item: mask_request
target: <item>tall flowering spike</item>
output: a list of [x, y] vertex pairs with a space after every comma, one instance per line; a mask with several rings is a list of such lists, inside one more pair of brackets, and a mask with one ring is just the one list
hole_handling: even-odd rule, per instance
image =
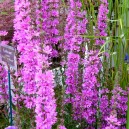
[[59, 32], [59, 4], [60, 0], [43, 0], [43, 3], [42, 1], [43, 6], [44, 6], [42, 10], [43, 14], [43, 22], [44, 38], [44, 42], [46, 45], [50, 45], [49, 46], [52, 50], [52, 52], [50, 56], [53, 57], [58, 57], [59, 55], [58, 51], [57, 50], [58, 45], [61, 38]]
[[66, 73], [67, 77], [66, 79], [66, 83], [68, 86], [66, 93], [68, 94], [72, 94], [78, 91], [76, 91], [77, 89], [76, 90], [78, 82], [78, 81], [77, 77], [78, 79], [78, 69], [79, 65], [80, 57], [78, 54], [70, 53], [68, 55], [67, 69]]
[[88, 58], [86, 59], [84, 71], [83, 78], [84, 76], [83, 81], [84, 81], [82, 85], [82, 102], [81, 102], [83, 107], [82, 109], [83, 113], [83, 115], [82, 113], [84, 120], [85, 118], [87, 122], [90, 126], [91, 125], [96, 122], [96, 117], [95, 117], [97, 113], [98, 99], [98, 90], [97, 90], [100, 85], [97, 80], [97, 76], [99, 72], [101, 65], [100, 60], [98, 56], [98, 52], [96, 51], [90, 51], [89, 54]]
[[81, 59], [79, 53], [81, 50], [81, 45], [83, 44], [84, 40], [84, 38], [80, 35], [84, 35], [86, 32], [87, 19], [86, 18], [86, 13], [85, 11], [81, 11], [82, 4], [81, 4], [80, 0], [75, 0], [77, 1], [71, 0], [69, 2], [69, 12], [66, 20], [65, 35], [64, 33], [65, 42], [64, 46], [66, 51], [68, 52], [67, 63], [67, 68], [65, 73], [67, 78], [66, 79], [67, 88], [66, 90], [66, 94], [69, 94], [70, 96], [67, 101], [71, 103], [72, 103], [74, 115], [74, 119], [76, 119], [80, 118], [80, 107], [78, 107], [79, 103], [80, 96], [80, 92], [79, 90], [81, 86], [79, 84], [79, 67]]
[[[65, 39], [65, 50], [71, 53], [68, 54], [68, 61], [67, 63], [68, 69], [71, 69], [73, 72], [70, 74], [73, 76], [75, 75], [72, 75], [72, 73], [74, 73], [74, 70], [72, 70], [72, 65], [73, 67], [75, 63], [75, 70], [76, 72], [78, 69], [80, 57], [78, 53], [79, 53], [80, 50], [81, 52], [80, 45], [84, 42], [84, 38], [82, 38], [81, 34], [85, 34], [86, 32], [86, 27], [87, 21], [85, 17], [86, 13], [84, 12], [85, 11], [81, 12], [81, 6], [82, 6], [80, 1], [78, 0], [76, 2], [72, 0], [70, 0], [70, 4], [69, 11], [66, 22], [65, 33], [64, 37]], [[69, 80], [68, 77], [66, 83], [69, 86], [70, 77]], [[69, 72], [69, 70], [68, 71], [66, 71], [66, 75], [71, 73]], [[78, 76], [77, 74], [76, 78]], [[74, 77], [73, 79], [75, 79], [77, 81]]]
[[[108, 1], [106, 0], [101, 0], [101, 4], [99, 8], [98, 16], [97, 31], [96, 37], [97, 36], [107, 36], [107, 31], [106, 33], [107, 26], [107, 22], [108, 18], [107, 13], [108, 15]], [[105, 41], [104, 39], [100, 37], [100, 38], [96, 40], [96, 45], [102, 45], [106, 42]]]
[[[13, 40], [17, 43], [17, 49], [20, 55], [19, 56], [19, 61], [22, 66], [23, 66], [21, 71], [21, 75], [23, 80], [24, 85], [23, 89], [26, 94], [30, 95], [34, 94], [36, 90], [35, 81], [34, 76], [35, 78], [35, 73], [36, 69], [35, 67], [37, 62], [36, 61], [36, 57], [35, 59], [36, 54], [34, 50], [35, 42], [34, 40], [35, 32], [32, 27], [31, 14], [31, 5], [32, 3], [28, 0], [16, 0], [15, 3], [15, 14], [14, 25], [15, 33], [14, 31], [14, 36]], [[30, 100], [32, 101], [25, 101], [26, 104], [28, 108], [30, 108], [35, 105], [33, 104], [31, 104], [33, 99]], [[29, 102], [31, 105], [33, 106], [29, 106]], [[28, 100], [28, 97], [25, 99]]]
[[51, 129], [53, 124], [55, 124], [57, 119], [56, 118], [57, 115], [56, 110], [56, 101], [54, 97], [55, 96], [54, 89], [54, 78], [53, 74], [51, 70], [48, 70], [49, 66], [49, 62], [48, 60], [50, 53], [51, 55], [51, 50], [49, 46], [50, 45], [45, 44], [44, 41], [44, 37], [42, 23], [43, 22], [42, 17], [42, 9], [46, 8], [45, 4], [43, 4], [44, 2], [43, 0], [41, 4], [41, 2], [42, 1], [38, 0], [36, 4], [36, 13], [37, 33], [39, 33], [37, 37], [36, 48], [35, 50], [37, 54], [36, 55], [37, 63], [36, 70], [36, 74], [35, 78], [36, 82], [37, 94], [35, 101], [36, 109], [35, 107], [36, 119], [36, 129]]
[[8, 93], [7, 80], [7, 72], [4, 68], [2, 64], [0, 64], [0, 103], [6, 103], [8, 98]]
[[86, 13], [85, 11], [81, 11], [82, 4], [81, 4], [80, 0], [76, 0], [76, 3], [74, 0], [70, 0], [70, 4], [69, 11], [66, 21], [67, 23], [65, 29], [65, 36], [64, 34], [65, 42], [65, 50], [78, 52], [80, 51], [80, 45], [84, 42], [84, 38], [80, 35], [84, 35], [86, 32], [86, 26], [88, 21], [87, 21], [86, 17]]

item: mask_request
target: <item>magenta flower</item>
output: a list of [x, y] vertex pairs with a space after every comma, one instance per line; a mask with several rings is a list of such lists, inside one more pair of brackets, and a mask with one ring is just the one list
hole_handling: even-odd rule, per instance
[[59, 129], [65, 129], [67, 128], [63, 125], [59, 125]]
[[20, 54], [19, 59], [19, 63], [23, 65], [21, 72], [20, 71], [22, 78], [23, 83], [24, 81], [24, 89], [23, 89], [26, 94], [34, 94], [36, 90], [35, 83], [35, 79], [34, 79], [36, 68], [35, 69], [36, 64], [36, 60], [35, 57], [36, 53], [35, 53], [33, 45], [34, 47], [36, 43], [36, 41], [34, 40], [32, 40], [35, 35], [35, 30], [33, 29], [32, 28], [30, 24], [32, 22], [30, 16], [30, 7], [31, 3], [28, 1], [21, 0], [19, 3], [19, 1], [15, 1], [15, 12], [14, 27], [15, 31], [14, 32], [14, 36], [13, 40], [17, 43], [17, 47], [18, 51]]
[[67, 63], [67, 68], [65, 73], [66, 77], [66, 82], [67, 86], [66, 90], [66, 94], [70, 95], [72, 97], [70, 97], [66, 100], [67, 102], [72, 104], [74, 114], [73, 115], [74, 119], [80, 119], [81, 109], [80, 101], [81, 99], [81, 94], [79, 90], [81, 88], [79, 80], [80, 77], [79, 72], [79, 67], [81, 60], [79, 53], [81, 50], [80, 46], [84, 43], [85, 39], [80, 35], [84, 35], [86, 32], [87, 21], [86, 17], [86, 13], [85, 11], [81, 11], [82, 4], [81, 3], [79, 0], [75, 1], [74, 0], [70, 0], [69, 5], [70, 3], [69, 12], [66, 20], [65, 33], [64, 35], [65, 41], [64, 47], [66, 52], [68, 52]]
[[[96, 35], [96, 36], [107, 36], [107, 31], [106, 33], [107, 26], [107, 22], [108, 18], [107, 13], [108, 15], [108, 1], [106, 0], [101, 0], [101, 4], [99, 8], [98, 17], [97, 31], [98, 31]], [[103, 45], [105, 43], [105, 39], [104, 39], [101, 37], [100, 38], [96, 40], [96, 45]]]
[[91, 125], [96, 122], [95, 115], [96, 117], [97, 109], [97, 105], [98, 107], [97, 103], [99, 98], [98, 97], [98, 90], [97, 90], [100, 85], [98, 81], [97, 80], [97, 76], [99, 72], [101, 67], [101, 63], [99, 58], [98, 56], [98, 52], [96, 51], [91, 51], [88, 53], [88, 57], [85, 61], [85, 65], [83, 77], [82, 92], [81, 102], [82, 108], [82, 114], [83, 118], [87, 121], [89, 125]]
[[7, 31], [0, 31], [0, 36], [5, 36], [9, 33]]
[[[36, 93], [36, 97], [34, 101], [35, 103], [35, 111], [36, 115], [35, 118], [36, 125], [36, 129], [51, 129], [53, 124], [55, 124], [57, 120], [56, 115], [57, 117], [56, 108], [56, 103], [54, 89], [54, 77], [52, 71], [48, 69], [50, 65], [49, 61], [49, 57], [52, 52], [52, 45], [47, 44], [45, 41], [45, 44], [42, 37], [42, 33], [43, 29], [45, 31], [43, 24], [40, 19], [42, 19], [41, 14], [42, 14], [42, 10], [45, 10], [47, 6], [46, 5], [45, 7], [46, 2], [53, 2], [51, 1], [42, 1], [42, 3], [41, 3], [37, 1], [36, 4], [36, 8], [37, 16], [36, 21], [38, 25], [36, 31], [39, 32], [40, 32], [40, 34], [37, 38], [37, 41], [35, 45], [36, 59], [36, 71], [35, 75], [36, 87], [37, 91]], [[44, 14], [45, 12], [45, 11], [43, 12]], [[43, 4], [44, 2], [45, 4]]]
[[1, 44], [6, 45], [10, 42], [8, 41], [4, 41], [6, 40], [2, 41], [1, 40]]
[[112, 97], [110, 101], [111, 105], [111, 111], [112, 109], [113, 111], [114, 107], [117, 112], [115, 113], [117, 113], [117, 117], [116, 117], [120, 124], [121, 122], [120, 126], [119, 124], [120, 128], [124, 128], [126, 123], [126, 118], [125, 118], [128, 106], [127, 108], [127, 106], [128, 96], [127, 91], [122, 89], [120, 86], [116, 86], [113, 90], [112, 93]]
[[0, 64], [0, 103], [5, 103], [7, 101], [8, 97], [8, 90], [7, 81], [8, 83], [7, 78], [7, 72], [2, 64]]
[[9, 126], [4, 129], [19, 129], [15, 126]]
[[[51, 129], [53, 124], [55, 124], [56, 120], [56, 101], [54, 95], [54, 78], [52, 72], [53, 71], [48, 70], [48, 69], [50, 65], [49, 58], [49, 54], [51, 54], [52, 49], [51, 45], [47, 44], [45, 38], [45, 43], [44, 43], [42, 35], [45, 31], [47, 33], [45, 28], [44, 27], [41, 19], [44, 18], [45, 21], [45, 18], [42, 13], [46, 13], [41, 11], [47, 8], [40, 1], [36, 1], [35, 6], [36, 4], [36, 22], [37, 26], [33, 27], [32, 24], [33, 24], [33, 20], [31, 18], [31, 9], [33, 8], [30, 8], [32, 3], [28, 0], [25, 1], [23, 0], [19, 1], [15, 1], [15, 14], [16, 16], [14, 22], [15, 33], [14, 34], [14, 39], [17, 43], [17, 47], [18, 51], [20, 54], [19, 58], [19, 62], [23, 65], [21, 72], [22, 80], [24, 91], [26, 95], [24, 98], [24, 102], [28, 108], [35, 108], [35, 113], [36, 129]], [[53, 30], [56, 34], [58, 33], [55, 27]], [[49, 1], [41, 1], [44, 2], [48, 2], [48, 4], [53, 1], [47, 0]], [[47, 42], [51, 43], [49, 40]]]
[[51, 0], [45, 0], [47, 1], [42, 1], [43, 8], [42, 8], [43, 24], [42, 24], [44, 32], [44, 44], [48, 45], [52, 51], [51, 54], [48, 55], [51, 57], [57, 57], [59, 56], [59, 52], [56, 50], [56, 46], [58, 45], [61, 38], [59, 32], [59, 28], [58, 30], [59, 26], [59, 0], [53, 0], [49, 1]]
[[106, 117], [106, 120], [108, 124], [108, 126], [104, 128], [107, 129], [121, 129], [119, 127], [121, 124], [118, 120], [115, 112], [111, 114], [110, 115], [107, 119]]
[[82, 35], [86, 34], [86, 30], [87, 22], [88, 22], [86, 18], [86, 13], [85, 11], [81, 11], [81, 6], [82, 6], [80, 1], [78, 0], [76, 2], [72, 0], [70, 0], [70, 4], [69, 11], [66, 21], [67, 23], [65, 28], [65, 32], [64, 36], [65, 40], [65, 50], [79, 52], [80, 50], [80, 45], [85, 41], [83, 37], [80, 35]]

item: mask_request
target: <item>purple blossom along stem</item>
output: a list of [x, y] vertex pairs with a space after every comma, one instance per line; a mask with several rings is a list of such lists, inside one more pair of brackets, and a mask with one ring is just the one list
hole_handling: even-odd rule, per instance
[[107, 28], [107, 24], [108, 16], [107, 18], [108, 10], [108, 1], [106, 0], [101, 0], [101, 2], [98, 13], [98, 21], [97, 28], [97, 32], [96, 36], [100, 36], [100, 38], [96, 40], [96, 45], [103, 45], [105, 42], [105, 40], [101, 37], [105, 36], [106, 38], [107, 34], [106, 30]]
[[[24, 101], [26, 105], [28, 108], [32, 108], [34, 106], [32, 96], [29, 100], [28, 97], [30, 96], [28, 95], [32, 95], [36, 92], [35, 76], [36, 68], [36, 57], [35, 59], [36, 54], [34, 50], [35, 43], [36, 43], [33, 39], [34, 35], [35, 37], [35, 32], [32, 28], [31, 22], [32, 24], [30, 13], [31, 15], [31, 10], [30, 8], [32, 3], [30, 1], [26, 0], [20, 0], [22, 1], [17, 0], [16, 2], [15, 0], [15, 11], [14, 28], [15, 29], [13, 41], [16, 42], [17, 46], [17, 49], [20, 54], [19, 57], [19, 63], [23, 66], [20, 72], [22, 77], [23, 85], [24, 85], [23, 88], [24, 91], [27, 95], [25, 101]], [[29, 101], [27, 101], [28, 99]]]
[[8, 98], [8, 92], [7, 79], [7, 72], [2, 64], [0, 64], [0, 103], [4, 103], [3, 104], [7, 102]]
[[98, 52], [96, 51], [91, 51], [88, 53], [88, 57], [85, 62], [85, 65], [83, 77], [82, 92], [82, 102], [81, 102], [83, 106], [82, 111], [83, 118], [86, 120], [90, 127], [91, 126], [92, 128], [93, 123], [97, 122], [96, 121], [96, 117], [95, 117], [97, 113], [97, 108], [98, 104], [97, 106], [98, 98], [98, 88], [100, 85], [97, 79], [97, 76], [99, 72], [101, 67], [101, 63], [99, 58], [98, 56]]
[[49, 56], [51, 53], [51, 49], [49, 45], [44, 43], [44, 37], [42, 23], [43, 22], [41, 12], [43, 11], [41, 10], [45, 8], [44, 4], [44, 0], [42, 4], [40, 1], [37, 1], [36, 4], [37, 20], [36, 18], [37, 26], [37, 34], [39, 31], [39, 35], [37, 37], [36, 47], [35, 52], [36, 50], [36, 56], [37, 62], [35, 78], [36, 82], [37, 93], [35, 101], [36, 109], [35, 107], [36, 118], [35, 123], [36, 121], [36, 129], [51, 129], [53, 124], [55, 124], [57, 119], [56, 116], [57, 116], [56, 109], [56, 103], [54, 89], [54, 78], [53, 74], [51, 70], [47, 70], [49, 69], [50, 62], [49, 64]]
[[86, 32], [86, 26], [88, 21], [87, 21], [86, 17], [86, 13], [85, 11], [81, 11], [82, 4], [81, 4], [80, 0], [74, 1], [75, 0], [70, 0], [69, 3], [69, 12], [66, 20], [65, 35], [64, 33], [65, 42], [64, 47], [66, 52], [68, 52], [67, 61], [67, 68], [65, 74], [67, 78], [66, 79], [67, 88], [66, 90], [66, 94], [70, 96], [69, 97], [67, 100], [67, 102], [72, 104], [73, 107], [74, 119], [78, 119], [80, 113], [78, 111], [80, 110], [78, 106], [79, 104], [80, 94], [79, 87], [82, 87], [80, 86], [79, 85], [79, 67], [81, 59], [79, 53], [81, 50], [81, 46], [85, 40], [84, 39], [81, 35], [84, 35]]
[[43, 9], [42, 7], [43, 17], [43, 22], [44, 38], [44, 43], [49, 46], [52, 50], [51, 55], [49, 56], [54, 57], [58, 57], [59, 55], [59, 54], [56, 47], [57, 47], [61, 38], [59, 32], [59, 2], [61, 1], [57, 0], [44, 0], [42, 1]]

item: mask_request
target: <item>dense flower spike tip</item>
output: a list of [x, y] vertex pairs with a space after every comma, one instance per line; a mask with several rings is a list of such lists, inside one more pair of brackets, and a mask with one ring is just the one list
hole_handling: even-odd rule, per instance
[[82, 4], [81, 3], [79, 0], [76, 1], [70, 0], [70, 4], [69, 11], [66, 21], [67, 23], [65, 28], [65, 32], [64, 36], [65, 40], [65, 49], [69, 51], [73, 51], [78, 52], [80, 51], [80, 45], [85, 41], [83, 37], [80, 35], [82, 35], [86, 34], [86, 30], [87, 22], [88, 22], [86, 18], [86, 13], [85, 11], [81, 11]]
[[52, 57], [58, 57], [59, 55], [58, 51], [57, 50], [58, 45], [61, 38], [59, 32], [58, 27], [59, 29], [59, 2], [61, 1], [57, 0], [44, 0], [42, 1], [43, 9], [42, 7], [43, 17], [43, 22], [44, 38], [44, 42], [47, 46], [48, 44], [51, 49], [52, 49], [52, 53], [49, 55]]
[[104, 36], [105, 38], [107, 35], [106, 28], [107, 30], [107, 25], [108, 15], [107, 17], [108, 11], [108, 1], [106, 0], [101, 0], [101, 4], [99, 8], [98, 17], [97, 29], [98, 33], [97, 32], [96, 36], [100, 36], [100, 38], [96, 40], [96, 45], [102, 45], [106, 42], [105, 41], [102, 37]]

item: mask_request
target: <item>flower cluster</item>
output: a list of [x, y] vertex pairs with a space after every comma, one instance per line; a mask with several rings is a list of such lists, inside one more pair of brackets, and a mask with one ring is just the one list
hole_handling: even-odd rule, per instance
[[7, 72], [3, 66], [4, 65], [0, 64], [0, 103], [5, 103], [8, 99], [8, 94], [7, 91], [8, 93], [7, 80]]
[[[99, 128], [104, 129], [124, 129], [126, 123], [127, 99], [127, 93], [119, 87], [115, 87], [112, 91], [105, 87], [100, 87], [99, 78], [100, 80], [100, 69], [102, 68], [102, 64], [98, 53], [98, 49], [91, 50], [91, 44], [87, 53], [86, 53], [85, 49], [86, 41], [83, 35], [87, 34], [87, 24], [86, 13], [83, 9], [81, 0], [68, 0], [68, 12], [66, 20], [66, 25], [63, 34], [60, 34], [60, 28], [59, 30], [60, 20], [60, 0], [39, 0], [35, 1], [25, 0], [15, 0], [15, 14], [14, 27], [15, 31], [13, 40], [15, 40], [19, 56], [18, 59], [22, 68], [18, 71], [21, 75], [21, 79], [18, 82], [23, 84], [23, 90], [26, 96], [21, 96], [16, 95], [14, 99], [24, 99], [24, 102], [28, 108], [33, 108], [35, 112], [35, 121], [36, 129], [51, 129], [57, 121], [57, 128], [62, 129], [67, 129], [64, 125], [63, 116], [64, 112], [63, 103], [63, 97], [59, 96], [62, 100], [60, 104], [59, 110], [60, 120], [57, 119], [56, 102], [54, 88], [54, 75], [50, 69], [52, 65], [51, 63], [52, 59], [54, 59], [60, 56], [59, 50], [57, 50], [60, 45], [60, 41], [64, 41], [61, 50], [65, 49], [64, 50], [66, 58], [66, 68], [65, 74], [66, 78], [65, 82], [67, 86], [66, 87], [66, 96], [65, 103], [71, 103], [72, 107], [72, 111], [73, 119], [80, 122], [79, 125], [81, 129], [84, 123], [84, 128], [90, 129], [94, 128], [94, 125], [99, 123]], [[99, 9], [98, 16], [98, 20], [96, 30], [96, 36], [100, 37], [95, 40], [97, 48], [105, 43], [105, 38], [107, 35], [106, 28], [107, 30], [107, 24], [108, 4], [107, 0], [100, 0], [101, 2]], [[0, 66], [0, 77], [5, 76], [6, 72], [3, 72], [2, 66]], [[7, 87], [3, 84], [8, 80], [1, 78], [0, 82], [3, 87]], [[5, 36], [7, 33], [3, 31], [0, 31], [0, 36]], [[0, 93], [5, 93], [5, 89], [0, 88]], [[4, 45], [8, 42], [3, 41]], [[105, 52], [105, 56], [108, 57], [108, 56]]]
[[[99, 8], [98, 17], [97, 31], [98, 31], [96, 36], [107, 36], [106, 27], [107, 29], [107, 24], [108, 16], [107, 18], [108, 10], [108, 4], [107, 0], [101, 0], [101, 4]], [[105, 42], [106, 41], [102, 38], [100, 38], [96, 40], [96, 45], [103, 45]]]
[[100, 112], [101, 119], [100, 117], [101, 124], [101, 128], [104, 129], [106, 126], [107, 128], [107, 122], [106, 118], [110, 117], [109, 116], [109, 112], [111, 111], [110, 105], [110, 101], [108, 97], [108, 94], [111, 92], [107, 89], [109, 88], [102, 88], [100, 91], [100, 95], [101, 95], [99, 100], [100, 102], [99, 106]]
[[88, 123], [92, 125], [96, 120], [95, 118], [97, 111], [98, 94], [98, 90], [97, 90], [100, 85], [97, 80], [97, 76], [101, 67], [101, 65], [100, 60], [98, 56], [98, 52], [96, 51], [90, 51], [88, 55], [88, 58], [86, 59], [84, 71], [83, 77], [82, 92], [82, 100], [83, 110], [82, 108], [83, 112], [83, 118], [85, 118]]
[[65, 40], [65, 50], [78, 52], [80, 51], [80, 45], [84, 42], [84, 38], [80, 35], [82, 35], [86, 34], [86, 26], [88, 21], [87, 21], [86, 17], [86, 13], [85, 11], [81, 11], [81, 9], [82, 5], [80, 1], [78, 0], [75, 2], [74, 0], [70, 0], [70, 4], [69, 11], [66, 21], [67, 23], [65, 28], [65, 32], [64, 36]]
[[78, 74], [78, 67], [80, 59], [80, 56], [78, 54], [70, 53], [68, 56], [67, 71], [66, 72], [67, 78], [66, 79], [66, 83], [68, 86], [66, 92], [68, 94], [73, 94], [74, 95], [77, 90], [77, 86], [78, 80], [77, 79], [79, 75]]
[[14, 25], [15, 31], [13, 41], [15, 41], [17, 44], [17, 49], [20, 54], [19, 59], [19, 64], [23, 66], [21, 72], [20, 70], [22, 78], [24, 85], [23, 89], [26, 94], [31, 95], [29, 94], [34, 94], [36, 90], [35, 81], [34, 76], [35, 78], [35, 73], [36, 69], [35, 68], [36, 62], [34, 49], [35, 43], [33, 40], [33, 35], [34, 37], [35, 32], [32, 28], [31, 26], [30, 9], [31, 3], [29, 1], [25, 1], [24, 0], [20, 1], [15, 1], [15, 14]]
[[[101, 123], [102, 129], [125, 129], [126, 119], [127, 103], [128, 99], [127, 95], [127, 91], [123, 90], [118, 86], [117, 86], [110, 92], [112, 93], [110, 93], [108, 89], [105, 89], [101, 90], [100, 106], [101, 118]], [[112, 96], [110, 100], [109, 99], [109, 94], [113, 94], [112, 95]], [[110, 116], [109, 114], [110, 112]]]
[[40, 70], [40, 74], [38, 71], [36, 79], [37, 81], [37, 86], [38, 90], [37, 92], [37, 96], [35, 100], [36, 108], [35, 110], [36, 114], [36, 129], [51, 129], [53, 124], [56, 122], [56, 114], [57, 116], [56, 109], [56, 102], [54, 98], [54, 92], [53, 88], [54, 84], [53, 86], [54, 83], [52, 71], [47, 71], [43, 73]]
[[62, 125], [59, 125], [59, 129], [66, 129], [66, 127]]
[[46, 45], [50, 45], [49, 46], [52, 50], [52, 52], [50, 56], [52, 57], [56, 57], [60, 56], [57, 54], [59, 54], [57, 50], [57, 47], [61, 38], [59, 32], [59, 0], [44, 0], [42, 1], [43, 9], [42, 7], [43, 17], [43, 22], [44, 38], [44, 42]]
[[111, 110], [114, 110], [115, 109], [117, 114], [117, 118], [120, 123], [119, 128], [125, 128], [126, 121], [126, 117], [127, 107], [128, 109], [127, 104], [128, 99], [127, 92], [128, 91], [123, 90], [120, 86], [116, 86], [113, 90], [112, 93], [112, 97], [110, 101], [111, 105]]
[[75, 1], [74, 0], [70, 0], [69, 3], [69, 12], [66, 20], [65, 35], [64, 33], [65, 43], [64, 45], [65, 51], [69, 52], [67, 58], [67, 68], [65, 73], [67, 78], [66, 79], [67, 88], [66, 90], [66, 94], [70, 95], [70, 98], [68, 98], [68, 102], [72, 103], [74, 115], [74, 119], [76, 119], [80, 118], [80, 114], [79, 111], [80, 111], [79, 107], [80, 93], [79, 88], [80, 90], [79, 81], [80, 76], [79, 73], [79, 67], [81, 59], [79, 53], [81, 50], [81, 46], [84, 42], [85, 41], [83, 37], [81, 35], [85, 34], [86, 32], [87, 19], [86, 18], [86, 13], [85, 11], [81, 11], [82, 4], [81, 3], [79, 0]]
[[9, 33], [7, 31], [0, 31], [0, 36], [5, 36]]
[[[49, 56], [51, 53], [51, 49], [49, 45], [44, 43], [43, 38], [44, 40], [43, 30], [42, 23], [43, 25], [42, 14], [41, 16], [42, 9], [46, 8], [45, 7], [39, 0], [36, 4], [36, 11], [37, 16], [36, 21], [38, 25], [37, 26], [37, 34], [39, 31], [39, 35], [37, 37], [36, 47], [35, 49], [37, 62], [35, 78], [36, 82], [37, 95], [36, 96], [35, 103], [36, 109], [35, 107], [36, 119], [36, 129], [51, 129], [53, 124], [55, 124], [56, 120], [57, 120], [56, 115], [57, 117], [56, 108], [56, 101], [54, 97], [55, 96], [54, 89], [54, 78], [53, 74], [51, 70], [48, 70], [50, 64], [49, 61]], [[44, 2], [43, 0], [42, 2]]]
[[[26, 0], [27, 1], [21, 0], [23, 1], [15, 1], [16, 17], [14, 21], [15, 34], [14, 35], [14, 41], [16, 41], [18, 46], [18, 51], [20, 54], [19, 60], [21, 64], [23, 67], [21, 71], [22, 79], [24, 83], [24, 91], [27, 95], [24, 102], [25, 102], [27, 107], [31, 108], [35, 107], [36, 119], [36, 129], [51, 129], [53, 124], [56, 122], [56, 104], [54, 96], [54, 89], [53, 91], [54, 86], [53, 77], [54, 79], [52, 72], [47, 68], [49, 68], [48, 55], [51, 54], [51, 50], [49, 46], [43, 42], [43, 38], [42, 9], [46, 7], [41, 5], [43, 4], [39, 1], [36, 2], [35, 13], [36, 18], [34, 22], [34, 18], [32, 18], [31, 14], [33, 10], [31, 10], [32, 4], [31, 2]], [[38, 24], [34, 26], [33, 27], [34, 23]]]
[[106, 118], [108, 126], [104, 128], [107, 129], [119, 129], [119, 127], [121, 123], [118, 121], [116, 111], [112, 111], [112, 112], [108, 118]]

